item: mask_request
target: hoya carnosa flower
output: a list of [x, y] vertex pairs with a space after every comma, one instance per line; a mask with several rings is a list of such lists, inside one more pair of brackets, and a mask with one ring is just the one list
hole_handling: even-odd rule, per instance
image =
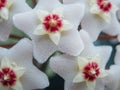
[[40, 19], [40, 23], [37, 27], [33, 32], [33, 34], [38, 35], [43, 35], [48, 34], [50, 39], [57, 45], [58, 45], [60, 41], [61, 35], [62, 32], [65, 31], [73, 29], [73, 24], [68, 21], [64, 19], [63, 12], [63, 8], [61, 7], [59, 8], [57, 8], [52, 11], [52, 13], [50, 13], [44, 10], [39, 10], [37, 11], [39, 19]]
[[9, 58], [8, 60], [5, 56], [1, 61], [0, 72], [0, 89], [4, 90], [11, 89], [9, 88], [16, 90], [20, 90], [18, 89], [23, 90], [22, 83], [21, 85], [20, 79], [23, 75], [25, 72], [25, 68], [23, 67], [16, 66], [18, 65], [15, 63], [10, 63]]
[[[40, 0], [34, 9], [28, 12], [15, 15], [13, 19], [14, 19], [14, 22], [15, 26], [23, 31], [27, 34], [29, 35], [33, 42], [33, 46], [34, 56], [40, 63], [44, 63], [48, 58], [51, 55], [57, 50], [61, 51], [68, 54], [76, 56], [77, 55], [83, 50], [83, 43], [79, 35], [78, 28], [78, 26], [80, 22], [84, 15], [84, 4], [77, 4], [65, 5], [61, 4], [58, 0]], [[81, 11], [76, 10], [81, 7]], [[53, 2], [54, 3], [49, 3], [49, 2]]]
[[42, 88], [40, 89], [47, 87], [49, 84], [47, 76], [42, 72], [36, 68], [33, 64], [32, 59], [33, 59], [32, 54], [32, 44], [30, 40], [26, 39], [22, 39], [21, 41], [16, 44], [16, 45], [9, 49], [4, 48], [0, 48], [0, 64], [1, 62], [0, 69], [0, 89], [3, 90], [28, 90], [37, 89]]
[[50, 66], [52, 69], [52, 70], [65, 79], [65, 90], [104, 90], [105, 83], [104, 82], [104, 77], [108, 74], [106, 70], [105, 71], [105, 67], [111, 53], [111, 47], [107, 46], [94, 46], [92, 41], [91, 38], [86, 31], [82, 30], [80, 31], [80, 35], [84, 43], [85, 47], [81, 54], [80, 55], [76, 57], [68, 55], [64, 55], [52, 57], [50, 61]]
[[82, 57], [78, 57], [78, 73], [73, 80], [73, 83], [80, 83], [85, 81], [89, 89], [90, 90], [95, 90], [96, 81], [98, 78], [102, 78], [108, 75], [107, 71], [103, 69], [105, 68], [101, 67], [100, 61], [98, 57], [88, 57], [86, 58]]
[[0, 0], [0, 40], [1, 40], [3, 41], [7, 39], [9, 35], [13, 28], [12, 29], [13, 25], [12, 19], [13, 15], [15, 15], [17, 13], [23, 12], [31, 9], [30, 8], [28, 5], [27, 5], [25, 0]]
[[86, 9], [85, 12], [86, 12], [83, 19], [81, 23], [81, 27], [87, 31], [90, 35], [92, 37], [93, 41], [95, 41], [100, 33], [102, 31], [106, 33], [111, 35], [115, 35], [119, 33], [120, 32], [119, 28], [120, 30], [120, 26], [119, 23], [117, 19], [117, 14], [116, 16], [118, 8], [119, 7], [115, 4], [114, 3], [114, 2], [107, 0], [63, 0], [64, 3], [74, 3], [72, 2], [76, 3], [74, 2], [78, 3], [82, 2], [86, 5]]

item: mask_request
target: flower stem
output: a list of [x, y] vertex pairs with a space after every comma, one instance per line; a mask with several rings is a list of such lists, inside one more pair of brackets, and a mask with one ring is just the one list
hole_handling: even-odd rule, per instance
[[16, 44], [3, 44], [5, 45], [0, 45], [0, 47], [9, 48], [10, 48]]
[[37, 3], [37, 1], [36, 0], [32, 0], [34, 7]]
[[10, 38], [18, 39], [22, 39], [23, 37], [16, 35], [12, 34], [11, 33]]
[[97, 38], [100, 40], [104, 40], [115, 39], [117, 38], [117, 34], [116, 36], [105, 35], [101, 35]]

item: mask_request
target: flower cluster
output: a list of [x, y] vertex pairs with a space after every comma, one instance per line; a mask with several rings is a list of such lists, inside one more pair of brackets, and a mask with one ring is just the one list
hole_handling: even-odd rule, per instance
[[[25, 33], [29, 38], [25, 38], [20, 40], [17, 44], [14, 44], [12, 48], [7, 49], [7, 48], [0, 47], [0, 90], [21, 90], [42, 89], [48, 87], [49, 83], [47, 75], [41, 71], [34, 65], [33, 61], [36, 60], [39, 65], [49, 61], [49, 65], [52, 70], [59, 75], [65, 80], [65, 85], [64, 90], [120, 90], [120, 75], [119, 77], [120, 69], [120, 47], [118, 44], [116, 47], [116, 52], [114, 62], [115, 63], [109, 67], [111, 68], [105, 68], [108, 62], [112, 51], [112, 47], [108, 45], [97, 46], [93, 43], [96, 42], [101, 32], [103, 32], [109, 35], [117, 37], [118, 38], [113, 41], [119, 43], [120, 39], [120, 1], [118, 0], [58, 0], [38, 0], [34, 8], [31, 8], [26, 2], [26, 0], [0, 0], [0, 41], [3, 41], [7, 40], [13, 28], [13, 26]], [[59, 55], [52, 55], [58, 51], [62, 53]]]

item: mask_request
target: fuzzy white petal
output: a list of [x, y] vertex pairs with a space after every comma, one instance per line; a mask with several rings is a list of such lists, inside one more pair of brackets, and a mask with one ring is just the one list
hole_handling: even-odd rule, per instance
[[38, 35], [45, 35], [47, 33], [43, 26], [44, 25], [41, 25], [37, 26], [37, 27], [33, 32], [33, 34]]
[[53, 33], [49, 34], [50, 39], [57, 45], [58, 45], [60, 41], [61, 33], [59, 32], [54, 33], [52, 34]]

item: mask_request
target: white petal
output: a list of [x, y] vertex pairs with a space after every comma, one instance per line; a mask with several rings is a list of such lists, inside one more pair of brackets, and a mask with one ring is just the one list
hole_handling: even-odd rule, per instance
[[118, 19], [115, 12], [114, 14], [113, 12], [111, 21], [110, 25], [107, 26], [109, 27], [107, 27], [102, 31], [108, 34], [113, 36], [114, 34], [114, 36], [119, 34], [117, 33], [120, 33], [120, 24]]
[[[38, 1], [38, 2], [35, 8], [36, 9], [42, 9], [52, 12], [52, 10], [56, 8], [61, 6], [61, 2], [60, 4], [59, 0], [42, 0]], [[50, 2], [51, 2], [51, 3], [50, 4]]]
[[82, 40], [77, 30], [75, 29], [71, 30], [68, 30], [70, 31], [64, 32], [62, 33], [60, 42], [58, 46], [59, 46], [59, 50], [65, 53], [67, 53], [74, 56], [78, 56], [83, 50], [84, 49], [84, 45]]
[[81, 25], [82, 29], [83, 29], [89, 33], [92, 38], [92, 41], [96, 41], [101, 31], [108, 26], [108, 23], [105, 22], [105, 20], [101, 19], [101, 17], [91, 14], [90, 13], [89, 11], [86, 11], [84, 18], [82, 20]]
[[42, 23], [44, 21], [45, 15], [46, 17], [49, 13], [47, 11], [43, 10], [37, 10], [37, 15], [38, 17], [41, 21]]
[[63, 25], [61, 29], [63, 31], [65, 31], [73, 29], [73, 24], [66, 20], [63, 20]]
[[4, 22], [0, 22], [0, 40], [3, 41], [7, 40], [12, 29], [12, 22], [11, 24], [12, 20], [8, 20]]
[[[24, 90], [28, 90], [41, 89], [45, 88], [49, 86], [49, 83], [48, 78], [46, 74], [42, 72], [37, 68], [30, 63], [27, 64], [30, 64], [26, 66], [26, 71], [23, 77], [20, 78], [22, 79], [20, 79], [22, 83]], [[31, 62], [33, 61], [28, 61]], [[30, 69], [31, 68], [33, 69]]]
[[88, 0], [63, 0], [64, 5], [65, 4], [74, 3], [84, 3], [84, 4], [88, 3]]
[[[72, 25], [76, 28], [74, 29], [78, 29], [78, 26], [83, 18], [84, 14], [85, 9], [84, 11], [85, 7], [86, 6], [82, 3], [77, 4], [79, 3], [75, 4], [68, 4], [64, 5], [64, 18], [70, 22], [71, 23], [75, 25]], [[77, 9], [80, 8], [80, 11]], [[72, 12], [72, 13], [71, 14], [71, 12]]]
[[104, 90], [120, 90], [118, 88], [120, 84], [120, 66], [116, 65], [112, 65], [109, 70], [109, 72], [108, 76], [104, 78], [105, 83], [106, 85], [106, 89]]
[[20, 81], [15, 82], [17, 83], [12, 87], [14, 90], [23, 90], [22, 83], [21, 85]]
[[116, 65], [120, 65], [120, 46], [119, 44], [116, 48], [115, 61], [115, 63]]
[[[14, 0], [13, 2], [14, 2], [11, 8], [10, 9], [11, 14], [10, 12], [11, 16], [10, 17], [12, 20], [13, 16], [13, 15], [23, 12], [24, 12], [28, 11], [32, 9], [26, 2], [25, 0]], [[12, 2], [12, 0], [9, 0], [9, 5], [11, 1], [12, 4]]]
[[15, 72], [17, 75], [18, 80], [21, 76], [22, 77], [26, 70], [24, 69], [26, 68], [20, 67], [13, 67], [15, 71]]
[[63, 0], [63, 3], [67, 4], [70, 3], [75, 3], [81, 0]]
[[7, 57], [3, 57], [3, 58], [1, 62], [1, 67], [10, 67], [11, 65], [10, 66], [10, 61]]
[[[15, 62], [18, 66], [23, 67], [25, 67], [27, 64], [28, 60], [31, 60], [33, 58], [32, 53], [32, 44], [30, 40], [25, 38], [25, 39], [20, 40], [16, 45], [9, 49], [8, 53], [7, 51], [7, 56], [11, 61], [13, 64]], [[27, 63], [24, 63], [25, 62]]]
[[89, 90], [95, 90], [95, 87], [96, 81], [91, 82], [87, 81], [86, 80], [87, 87], [88, 85]]
[[60, 32], [56, 32], [52, 34], [50, 32], [49, 36], [50, 38], [57, 46], [59, 44], [61, 36], [61, 33]]
[[66, 55], [59, 55], [61, 56], [56, 56], [51, 58], [50, 63], [50, 65], [51, 69], [59, 75], [66, 80], [70, 80], [73, 84], [73, 82], [74, 77], [78, 74], [78, 67], [77, 62], [77, 58], [72, 56]]
[[38, 36], [37, 38], [37, 36], [33, 38], [33, 53], [36, 60], [40, 63], [45, 63], [43, 62], [47, 61], [48, 57], [52, 55], [56, 50], [58, 50], [57, 46], [51, 41], [48, 35], [47, 36], [45, 35], [41, 36]]
[[78, 73], [73, 80], [73, 83], [79, 83], [84, 81], [84, 78], [82, 73]]
[[6, 20], [8, 20], [9, 16], [9, 12], [7, 8], [2, 8], [0, 12], [1, 19], [2, 18]]
[[38, 23], [38, 18], [36, 12], [37, 11], [32, 11], [28, 12], [22, 13], [15, 15], [14, 14], [13, 21], [15, 26], [19, 29], [26, 33], [31, 33], [31, 35], [36, 27], [37, 27]]
[[60, 16], [61, 17], [63, 17], [63, 8], [61, 7], [59, 7], [55, 9], [51, 12], [54, 14], [56, 14]]
[[101, 78], [96, 80], [95, 90], [105, 90], [105, 85], [104, 78]]
[[65, 81], [65, 85], [64, 90], [88, 90], [90, 89], [87, 89], [86, 83], [85, 82], [81, 83], [76, 83], [76, 84], [66, 79]]
[[47, 33], [43, 26], [44, 25], [39, 25], [33, 32], [33, 34], [38, 35], [45, 35]]

